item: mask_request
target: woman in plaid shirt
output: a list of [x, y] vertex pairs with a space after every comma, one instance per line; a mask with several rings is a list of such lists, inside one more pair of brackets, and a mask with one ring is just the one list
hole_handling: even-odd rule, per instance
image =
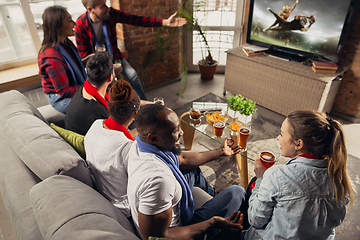
[[65, 8], [61, 6], [51, 6], [46, 9], [43, 14], [43, 23], [44, 39], [38, 56], [39, 74], [42, 80], [43, 91], [46, 95], [50, 105], [60, 112], [65, 114], [68, 106], [78, 86], [83, 84], [87, 78], [83, 64], [75, 46], [68, 38], [70, 36], [74, 36], [74, 27], [75, 23]]

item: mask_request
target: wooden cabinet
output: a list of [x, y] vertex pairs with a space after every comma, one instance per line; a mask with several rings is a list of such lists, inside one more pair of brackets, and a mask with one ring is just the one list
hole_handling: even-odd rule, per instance
[[226, 91], [235, 94], [240, 94], [254, 101], [259, 105], [286, 116], [292, 111], [302, 109], [306, 109], [329, 113], [331, 109], [339, 87], [341, 82], [341, 75], [345, 72], [346, 68], [340, 66], [336, 74], [328, 74], [314, 73], [310, 67], [298, 62], [284, 60], [270, 56], [246, 56], [241, 47], [238, 47], [227, 51], [227, 63], [225, 72], [224, 95]]

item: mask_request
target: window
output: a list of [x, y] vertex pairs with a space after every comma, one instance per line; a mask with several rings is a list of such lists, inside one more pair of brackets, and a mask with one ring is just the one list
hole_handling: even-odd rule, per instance
[[[245, 0], [194, 0], [194, 17], [198, 20], [200, 25], [205, 31], [206, 37], [211, 49], [212, 57], [219, 62], [218, 68], [218, 72], [224, 72], [224, 67], [226, 64], [226, 50], [233, 48], [239, 45], [243, 22], [243, 12]], [[187, 36], [187, 42], [191, 47], [187, 47], [188, 69], [193, 71], [197, 70], [197, 62], [203, 58], [205, 53], [205, 47], [199, 34], [195, 31]]]
[[[14, 62], [19, 61], [23, 64], [33, 62], [36, 55], [36, 50], [40, 43], [38, 38], [34, 31], [36, 29], [35, 25], [29, 26], [28, 22], [31, 21], [32, 15], [24, 13], [20, 0], [0, 0], [0, 54], [0, 63], [1, 69], [12, 67]], [[28, 2], [24, 2], [24, 4], [28, 6]]]
[[[66, 7], [74, 21], [83, 13], [86, 11], [80, 0], [0, 0], [0, 70], [37, 62], [37, 55], [40, 48], [43, 37], [42, 24], [42, 14], [47, 7], [55, 5], [60, 5]], [[110, 0], [106, 0], [109, 7], [110, 5]], [[74, 41], [74, 37], [69, 38]]]

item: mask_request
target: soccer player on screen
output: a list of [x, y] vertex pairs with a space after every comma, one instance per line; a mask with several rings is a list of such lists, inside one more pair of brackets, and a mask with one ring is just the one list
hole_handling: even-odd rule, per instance
[[[269, 8], [267, 9], [274, 15], [278, 22], [279, 26], [275, 27], [268, 28], [267, 30], [286, 31], [300, 30], [301, 31], [308, 31], [312, 25], [313, 24], [315, 23], [315, 15], [307, 16], [299, 14], [295, 16], [293, 20], [289, 22], [283, 19]], [[306, 19], [309, 19], [309, 25], [306, 27], [308, 20]]]
[[[279, 17], [284, 20], [287, 21], [288, 17], [289, 19], [290, 14], [295, 8], [297, 5], [299, 0], [296, 0], [296, 1], [293, 7], [291, 9], [288, 5], [284, 5], [283, 8], [284, 9], [279, 12]], [[276, 21], [268, 28], [263, 31], [265, 31], [269, 30], [276, 25], [279, 24], [279, 20], [277, 18]]]

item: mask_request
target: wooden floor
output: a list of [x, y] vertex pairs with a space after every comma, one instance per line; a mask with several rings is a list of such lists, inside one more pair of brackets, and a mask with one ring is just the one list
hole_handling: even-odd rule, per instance
[[[157, 96], [162, 96], [165, 100], [165, 105], [173, 109], [177, 108], [210, 92], [222, 97], [224, 82], [224, 75], [215, 75], [214, 80], [206, 81], [201, 80], [198, 74], [189, 74], [187, 88], [183, 95], [179, 97], [174, 94], [180, 91], [180, 82], [177, 82], [146, 92], [146, 95], [150, 101]], [[350, 239], [354, 239], [358, 240], [360, 235], [360, 214], [357, 214], [360, 208], [359, 203], [359, 195], [355, 195], [355, 203], [353, 208], [348, 210], [348, 214], [343, 224], [337, 228], [336, 240]], [[344, 123], [343, 126], [347, 143], [348, 153], [359, 159], [360, 157], [360, 138], [358, 137], [360, 134], [360, 124], [354, 124]], [[6, 209], [4, 206], [2, 198], [0, 198], [0, 240], [17, 240], [16, 236]], [[204, 166], [203, 170], [207, 175], [211, 175], [213, 167]], [[360, 184], [359, 175], [358, 177], [357, 173], [353, 180], [355, 185], [359, 190]], [[352, 167], [360, 169], [360, 163]], [[32, 92], [30, 95], [36, 96], [37, 93]], [[210, 179], [211, 184], [216, 179]], [[44, 101], [41, 96], [39, 101]]]

